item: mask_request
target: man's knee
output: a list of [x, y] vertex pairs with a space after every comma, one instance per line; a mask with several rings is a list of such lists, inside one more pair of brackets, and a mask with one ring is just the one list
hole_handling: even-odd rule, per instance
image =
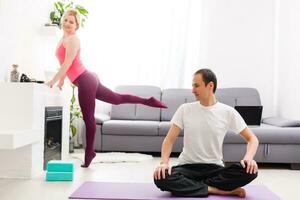
[[251, 173], [246, 173], [246, 177], [249, 183], [255, 179], [256, 177], [257, 179], [258, 173], [257, 171], [256, 173], [250, 174]]
[[156, 179], [156, 181], [154, 178], [154, 182], [157, 187], [163, 191], [166, 191], [168, 183], [166, 180], [167, 179], [158, 179], [160, 180]]
[[247, 173], [246, 168], [243, 168], [240, 163], [240, 166], [241, 170], [243, 173], [243, 178], [244, 178], [246, 182], [250, 183], [252, 181], [256, 178], [257, 178], [258, 174], [258, 172], [254, 173]]
[[242, 168], [244, 167], [239, 163], [235, 163], [231, 165], [230, 168], [234, 170], [236, 175], [237, 175], [246, 182], [249, 183], [254, 180], [258, 175], [258, 171], [257, 173], [253, 173], [251, 174], [246, 172], [246, 168]]
[[155, 186], [156, 185], [159, 189], [161, 186], [162, 184], [163, 186], [163, 180], [161, 179], [154, 179]]
[[166, 191], [168, 187], [172, 182], [172, 180], [170, 178], [171, 175], [168, 175], [166, 170], [166, 177], [164, 178], [161, 177], [160, 179], [154, 179], [154, 182], [157, 187], [163, 191]]
[[257, 177], [258, 173], [251, 173], [253, 174], [247, 173], [246, 169], [247, 171], [247, 165], [245, 168], [239, 163], [235, 164], [238, 165], [238, 166], [242, 171], [249, 179], [249, 180], [253, 180]]

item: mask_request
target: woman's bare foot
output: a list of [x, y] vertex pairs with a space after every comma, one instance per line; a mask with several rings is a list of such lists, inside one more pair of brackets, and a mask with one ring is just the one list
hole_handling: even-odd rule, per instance
[[96, 153], [95, 152], [91, 152], [91, 153], [86, 152], [85, 155], [85, 160], [84, 164], [81, 165], [81, 167], [86, 168], [88, 168], [92, 161], [96, 155]]
[[153, 97], [150, 97], [150, 98], [146, 100], [144, 104], [152, 107], [165, 108], [167, 108], [167, 106], [163, 103]]
[[217, 188], [209, 186], [208, 187], [208, 192], [211, 194], [226, 195], [238, 196], [242, 198], [245, 198], [246, 197], [246, 193], [245, 189], [240, 187], [235, 189], [231, 191], [227, 191], [221, 190]]

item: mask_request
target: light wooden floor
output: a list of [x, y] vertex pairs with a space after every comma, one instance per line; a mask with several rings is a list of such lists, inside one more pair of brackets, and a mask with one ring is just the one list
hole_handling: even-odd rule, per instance
[[[32, 200], [57, 200], [68, 199], [69, 195], [74, 191], [85, 181], [95, 181], [118, 182], [152, 182], [152, 175], [153, 171], [158, 164], [160, 159], [156, 157], [154, 159], [137, 163], [127, 163], [105, 164], [96, 163], [91, 165], [87, 170], [80, 167], [81, 160], [73, 159], [76, 165], [74, 182], [44, 182], [44, 173], [30, 180], [0, 180], [0, 200], [17, 200], [21, 199]], [[252, 184], [261, 184], [266, 186], [284, 200], [300, 200], [300, 170], [290, 170], [287, 165], [265, 165], [260, 166], [259, 175], [257, 179], [252, 182]], [[176, 164], [177, 160], [176, 158], [172, 158], [170, 163]]]

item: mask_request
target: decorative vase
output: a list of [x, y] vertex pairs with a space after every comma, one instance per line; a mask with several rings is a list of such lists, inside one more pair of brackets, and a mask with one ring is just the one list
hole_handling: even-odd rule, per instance
[[12, 65], [13, 69], [11, 72], [10, 77], [11, 82], [19, 82], [19, 72], [17, 71], [18, 65], [16, 64], [14, 64]]

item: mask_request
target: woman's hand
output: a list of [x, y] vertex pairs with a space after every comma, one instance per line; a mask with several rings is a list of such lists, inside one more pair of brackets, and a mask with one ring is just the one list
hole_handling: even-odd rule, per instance
[[61, 91], [64, 84], [64, 81], [59, 81], [58, 85], [57, 86]]
[[48, 87], [52, 88], [54, 84], [55, 84], [53, 80], [47, 82], [44, 84], [48, 86]]

